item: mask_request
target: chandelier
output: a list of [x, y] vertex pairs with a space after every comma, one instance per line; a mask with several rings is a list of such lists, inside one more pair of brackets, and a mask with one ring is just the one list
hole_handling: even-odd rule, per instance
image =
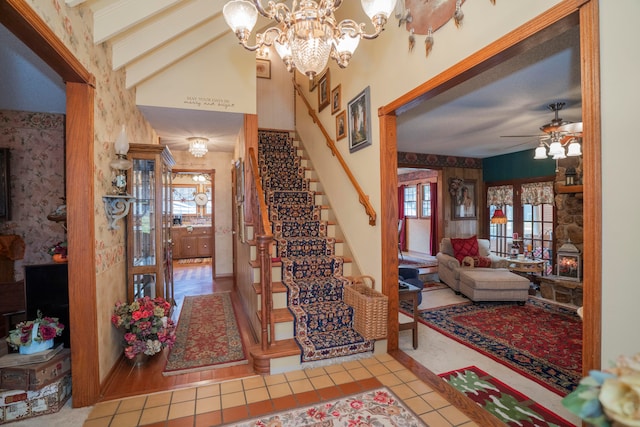
[[[370, 18], [375, 30], [371, 35], [364, 32], [364, 23], [359, 24], [348, 18], [337, 23], [334, 14], [344, 0], [293, 0], [291, 8], [281, 2], [269, 1], [266, 10], [262, 5], [260, 0], [231, 0], [224, 6], [223, 11], [226, 22], [247, 50], [254, 51], [267, 46], [275, 45], [276, 50], [290, 72], [297, 69], [311, 79], [324, 70], [330, 57], [336, 61], [341, 68], [347, 67], [351, 58], [357, 47], [361, 38], [368, 39], [375, 39], [381, 32], [395, 6], [397, 0], [361, 0], [362, 9]], [[257, 21], [258, 14], [273, 20], [277, 23], [263, 32], [256, 34], [256, 44], [252, 46], [248, 45], [249, 36]]]
[[208, 152], [207, 145], [208, 139], [203, 137], [191, 137], [186, 139], [190, 142], [189, 151], [194, 157], [200, 158], [204, 156]]

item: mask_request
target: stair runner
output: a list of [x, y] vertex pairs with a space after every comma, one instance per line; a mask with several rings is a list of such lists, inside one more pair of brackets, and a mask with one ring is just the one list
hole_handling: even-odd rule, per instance
[[259, 164], [276, 247], [276, 256], [281, 259], [283, 283], [286, 287], [288, 307], [294, 317], [294, 337], [301, 350], [301, 362], [307, 362], [349, 355], [373, 350], [373, 341], [365, 340], [353, 327], [353, 308], [343, 302], [343, 287], [351, 282], [343, 275], [343, 258], [335, 255], [335, 239], [327, 236], [327, 223], [321, 220], [321, 206], [315, 205], [315, 193], [309, 190], [309, 179], [305, 177], [305, 171], [289, 133], [280, 131], [259, 131]]

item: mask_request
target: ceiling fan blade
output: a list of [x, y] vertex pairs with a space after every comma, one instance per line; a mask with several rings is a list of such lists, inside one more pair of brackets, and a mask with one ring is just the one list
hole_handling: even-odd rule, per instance
[[504, 138], [532, 138], [542, 136], [542, 135], [537, 134], [539, 135], [502, 135], [499, 137]]

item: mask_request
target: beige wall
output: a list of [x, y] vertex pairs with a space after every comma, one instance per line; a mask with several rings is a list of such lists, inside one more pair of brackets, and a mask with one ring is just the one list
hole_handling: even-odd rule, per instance
[[[466, 2], [464, 8], [464, 25], [458, 29], [451, 21], [435, 33], [435, 44], [429, 57], [425, 58], [423, 43], [419, 39], [413, 52], [408, 51], [408, 33], [393, 20], [378, 39], [371, 41], [362, 41], [348, 68], [343, 70], [331, 65], [331, 89], [340, 83], [342, 88], [343, 107], [365, 87], [370, 86], [371, 100], [373, 145], [349, 154], [347, 139], [340, 140], [337, 145], [356, 178], [379, 214], [381, 203], [394, 203], [394, 200], [380, 200], [380, 166], [379, 123], [376, 112], [378, 108], [397, 98], [554, 5], [558, 1], [550, 0], [531, 2], [524, 0], [514, 0], [507, 2]], [[376, 277], [376, 285], [380, 287], [381, 264], [381, 241], [379, 223], [373, 227], [368, 224], [368, 219], [353, 189], [345, 183], [345, 175], [326, 147], [322, 136], [310, 121], [305, 109], [298, 103], [296, 112], [297, 128], [312, 159], [348, 242], [353, 251], [355, 261], [363, 273]], [[342, 16], [357, 17], [364, 22], [368, 22], [358, 2], [345, 2], [340, 10]], [[335, 128], [335, 119], [328, 108], [320, 113], [321, 120], [332, 135]], [[475, 233], [475, 229], [467, 229], [458, 224], [450, 224], [450, 231], [460, 235]], [[315, 91], [308, 98], [314, 101]], [[298, 75], [299, 82], [305, 80]]]
[[220, 40], [204, 47], [173, 65], [159, 72], [152, 78], [137, 86], [137, 105], [168, 107], [209, 111], [255, 113], [256, 109], [256, 78], [255, 53], [247, 51], [239, 47], [235, 35], [230, 32]]
[[637, 243], [640, 239], [640, 232], [635, 223], [640, 207], [640, 200], [633, 196], [635, 189], [629, 183], [635, 181], [634, 176], [640, 156], [640, 148], [634, 125], [637, 121], [637, 102], [640, 97], [640, 84], [629, 71], [640, 68], [640, 50], [632, 47], [631, 41], [640, 39], [640, 29], [635, 23], [640, 15], [640, 2], [633, 0], [621, 0], [616, 2], [600, 1], [600, 13], [602, 124], [602, 208], [603, 212], [602, 231], [603, 312], [602, 321], [602, 362], [605, 367], [620, 354], [632, 355], [640, 351], [640, 344], [636, 336], [627, 334], [640, 322], [640, 312], [637, 307], [640, 300], [640, 288], [635, 268], [637, 264]]

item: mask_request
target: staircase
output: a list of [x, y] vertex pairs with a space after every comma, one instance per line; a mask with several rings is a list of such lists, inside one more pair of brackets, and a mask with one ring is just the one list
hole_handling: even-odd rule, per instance
[[[343, 287], [349, 284], [354, 267], [344, 252], [348, 250], [336, 235], [340, 233], [338, 225], [330, 221], [332, 215], [308, 161], [294, 134], [284, 131], [272, 131], [260, 130], [259, 135], [258, 162], [274, 239], [272, 247], [272, 275], [273, 303], [272, 318], [275, 325], [272, 340], [273, 355], [269, 357], [270, 373], [304, 363], [373, 351], [374, 341], [365, 340], [353, 327], [353, 308], [343, 302]], [[254, 283], [254, 288], [259, 294], [260, 284]], [[260, 274], [254, 273], [254, 281], [259, 281]]]

